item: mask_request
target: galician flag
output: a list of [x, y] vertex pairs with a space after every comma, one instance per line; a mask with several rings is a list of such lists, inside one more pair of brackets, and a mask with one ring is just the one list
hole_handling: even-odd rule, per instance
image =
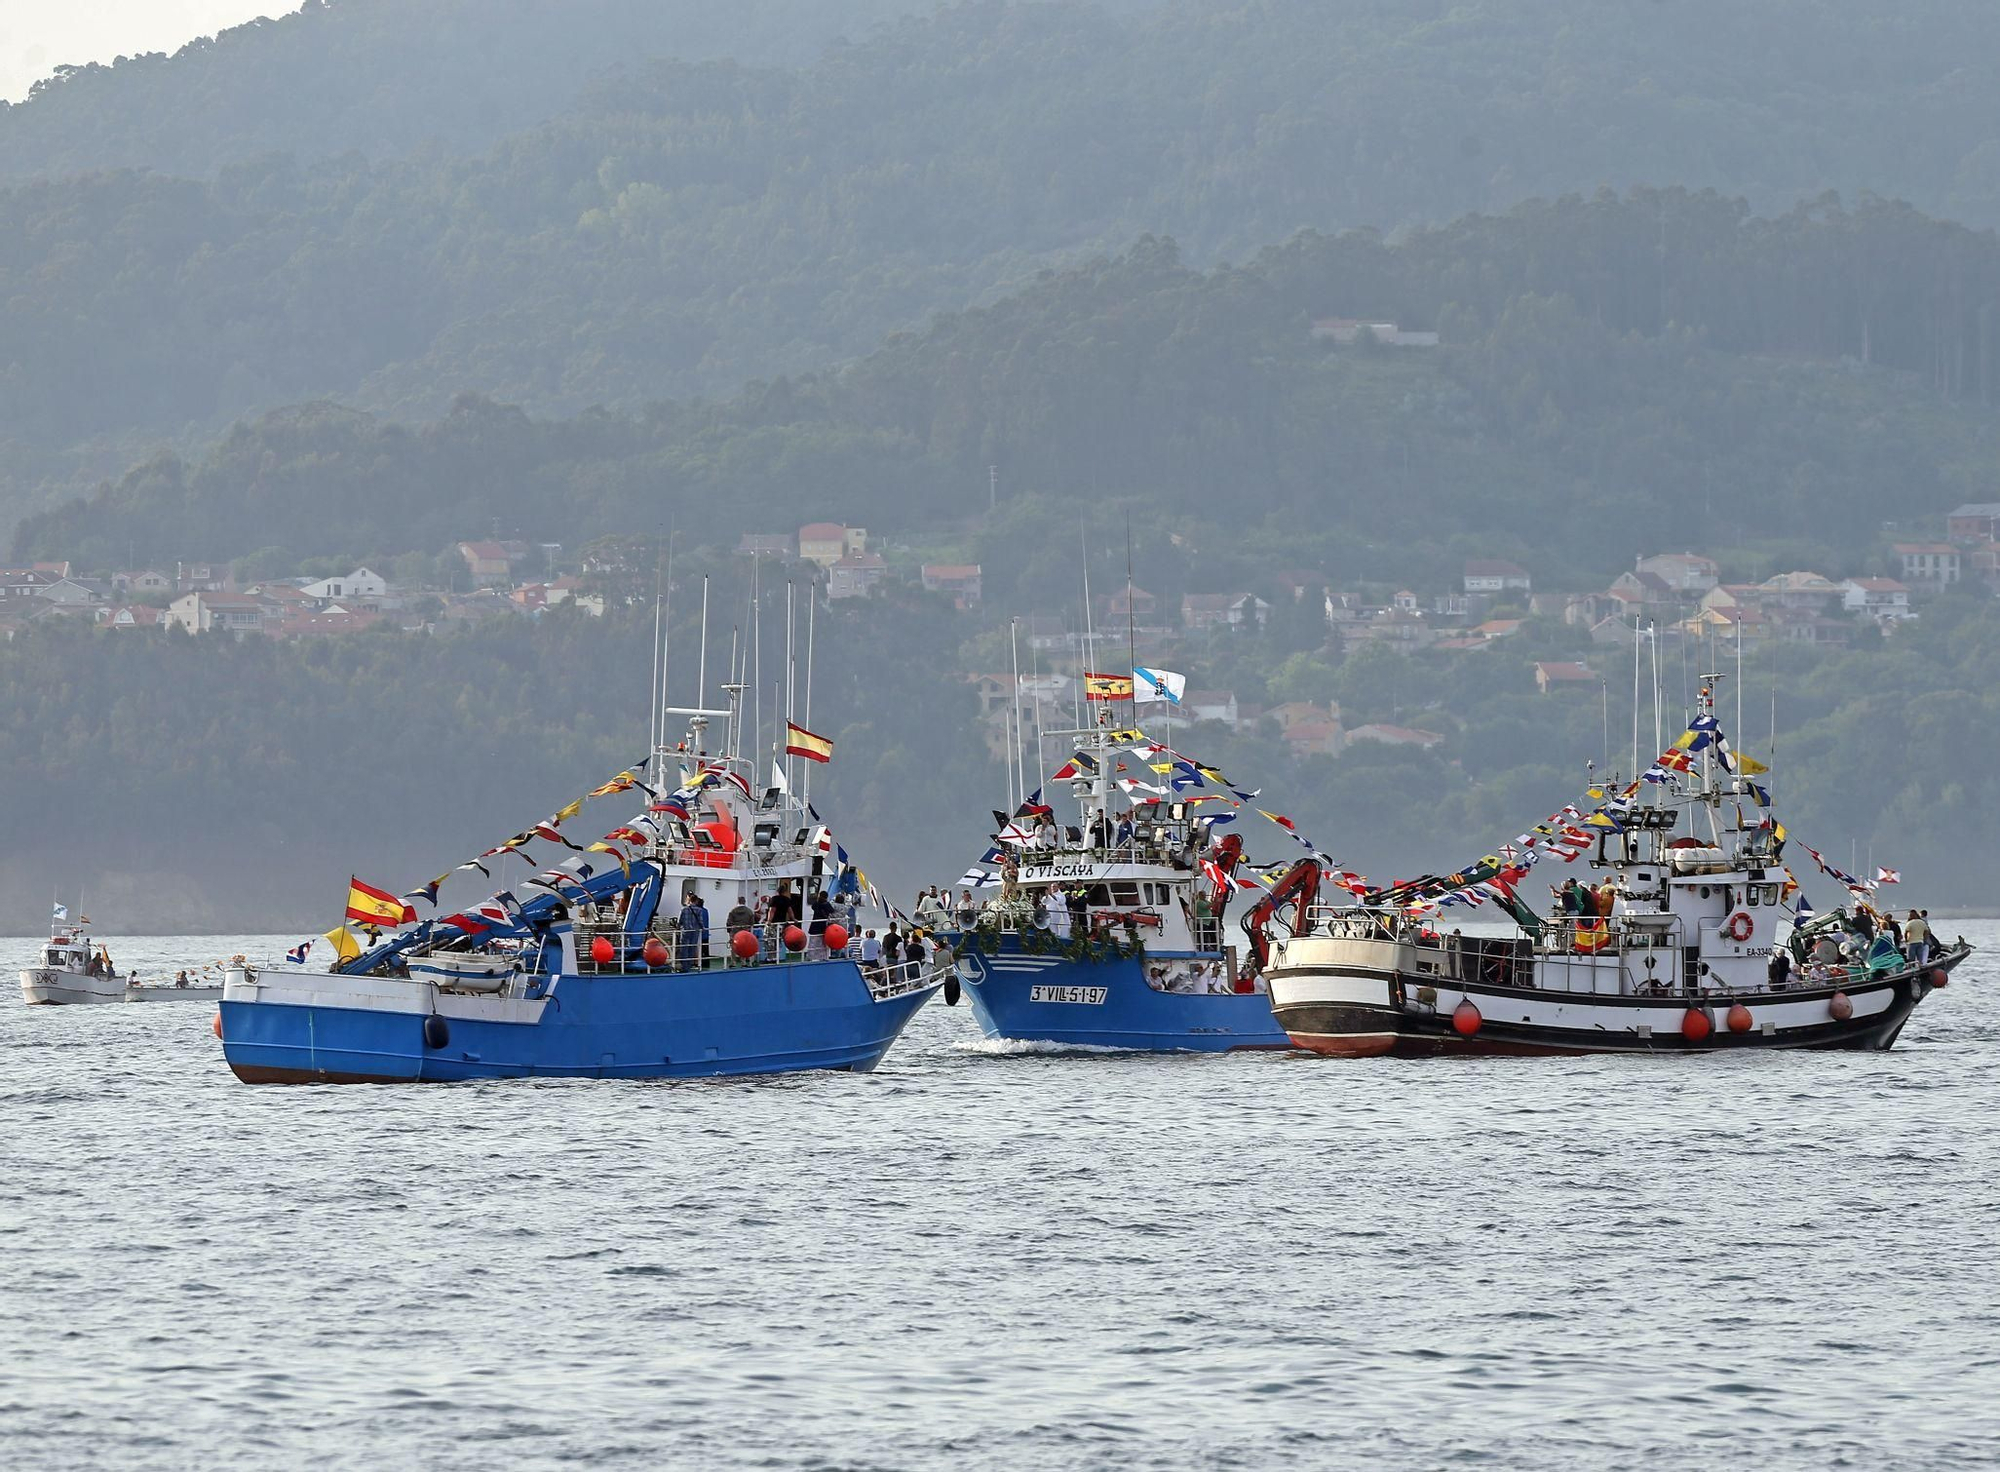
[[53, 922], [63, 922], [69, 919], [69, 910], [66, 905], [58, 901], [53, 903], [52, 918]]
[[1171, 671], [1135, 668], [1133, 674], [1135, 688], [1143, 700], [1165, 700], [1176, 705], [1181, 704], [1186, 688], [1186, 675]]

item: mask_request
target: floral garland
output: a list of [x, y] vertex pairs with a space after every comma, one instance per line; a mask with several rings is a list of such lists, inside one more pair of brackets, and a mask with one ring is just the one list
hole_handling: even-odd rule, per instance
[[[1064, 939], [1043, 928], [1027, 927], [1018, 932], [1020, 948], [1025, 955], [1059, 956], [1078, 964], [1101, 964], [1130, 959], [1144, 961], [1146, 952], [1135, 925], [1128, 923], [1124, 928], [1125, 938], [1122, 942], [1113, 934], [1087, 935]], [[962, 933], [952, 952], [956, 960], [972, 952], [990, 954], [999, 948], [1000, 926], [992, 924], [983, 924]]]

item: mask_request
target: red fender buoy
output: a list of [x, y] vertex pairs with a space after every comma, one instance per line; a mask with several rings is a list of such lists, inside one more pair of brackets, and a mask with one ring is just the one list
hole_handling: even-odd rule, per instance
[[212, 1029], [215, 1036], [220, 1041], [223, 1035], [221, 1014], [219, 1010], [213, 1015], [212, 1022]]
[[753, 932], [747, 929], [737, 931], [732, 935], [731, 948], [738, 958], [747, 960], [756, 955], [759, 947], [757, 938]]
[[599, 935], [592, 940], [590, 950], [591, 959], [598, 965], [609, 965], [615, 957], [615, 949], [609, 938]]
[[1685, 1012], [1680, 1026], [1684, 1038], [1693, 1043], [1700, 1043], [1708, 1039], [1713, 1030], [1713, 1023], [1705, 1010], [1691, 1006]]
[[1754, 1020], [1750, 1009], [1740, 1001], [1733, 1004], [1726, 1015], [1726, 1022], [1730, 1031], [1737, 1033], [1747, 1032], [1752, 1028]]
[[1834, 1021], [1845, 1022], [1851, 1018], [1853, 1011], [1852, 1002], [1845, 992], [1837, 991], [1829, 999], [1828, 1006], [1830, 1015]]
[[803, 949], [806, 942], [806, 932], [797, 925], [788, 925], [783, 932], [782, 939], [787, 950], [796, 951]]
[[665, 965], [669, 958], [668, 948], [658, 936], [649, 936], [642, 948], [642, 957], [648, 966], [657, 967]]
[[837, 952], [844, 950], [849, 940], [849, 935], [845, 927], [837, 923], [829, 923], [825, 929], [823, 937], [826, 945], [830, 951]]
[[1476, 1005], [1468, 998], [1460, 1001], [1452, 1015], [1452, 1025], [1457, 1033], [1468, 1038], [1477, 1034], [1483, 1024], [1483, 1017]]
[[1932, 986], [1936, 988], [1947, 987], [1949, 978], [1948, 972], [1941, 968], [1930, 971], [1930, 981]]

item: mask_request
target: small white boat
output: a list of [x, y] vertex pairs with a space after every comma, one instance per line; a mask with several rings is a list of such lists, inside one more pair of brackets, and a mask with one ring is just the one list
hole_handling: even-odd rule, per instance
[[101, 945], [94, 949], [88, 934], [87, 917], [71, 925], [66, 907], [57, 904], [50, 937], [39, 964], [23, 969], [20, 974], [24, 1002], [30, 1005], [67, 1005], [122, 1002], [126, 999], [129, 979], [118, 976], [107, 952]]
[[209, 985], [174, 983], [142, 984], [131, 981], [126, 987], [123, 999], [127, 1002], [217, 1000], [223, 995], [223, 987], [220, 983]]
[[504, 990], [509, 980], [522, 971], [520, 954], [437, 950], [411, 956], [406, 963], [411, 979], [432, 981], [441, 987], [464, 992], [495, 993]]

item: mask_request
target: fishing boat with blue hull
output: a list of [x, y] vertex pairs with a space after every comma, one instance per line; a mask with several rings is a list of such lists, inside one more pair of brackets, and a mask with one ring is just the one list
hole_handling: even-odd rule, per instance
[[[950, 977], [949, 960], [921, 969], [863, 965], [850, 952], [851, 922], [868, 885], [775, 762], [770, 784], [756, 785], [754, 763], [736, 755], [739, 687], [731, 686], [730, 710], [669, 710], [690, 717], [688, 740], [622, 772], [590, 795], [644, 792], [648, 806], [586, 849], [560, 833], [583, 799], [467, 866], [479, 869], [536, 841], [578, 850], [563, 862], [464, 911], [416, 922], [413, 906], [357, 883], [348, 915], [368, 918], [377, 904], [394, 934], [322, 971], [304, 965], [310, 942], [279, 963], [237, 965], [228, 971], [216, 1026], [229, 1067], [245, 1082], [400, 1082], [536, 1077], [689, 1078], [823, 1069], [872, 1071], [921, 1004]], [[705, 729], [712, 716], [729, 722], [723, 756], [703, 755]], [[435, 902], [443, 877], [399, 899]], [[354, 945], [345, 927], [328, 934], [338, 953]], [[671, 792], [645, 775], [679, 771]]]
[[1158, 979], [1168, 973], [1227, 979], [1231, 960], [1208, 952], [1156, 952], [1088, 960], [1038, 952], [1013, 929], [967, 949], [957, 968], [984, 1036], [1000, 1040], [1029, 1040], [1067, 1047], [1159, 1051], [1224, 1051], [1247, 1048], [1286, 1048], [1292, 1044], [1273, 1018], [1267, 996], [1261, 990], [1169, 992]]
[[[1265, 896], [1286, 866], [1248, 867], [1236, 832], [1217, 834], [1255, 795], [1233, 788], [1223, 775], [1134, 730], [1103, 726], [1058, 734], [1078, 739], [1075, 754], [1049, 780], [1066, 785], [1079, 810], [1077, 825], [1060, 825], [1038, 789], [1000, 829], [994, 848], [966, 879], [999, 893], [974, 914], [963, 910], [951, 938], [959, 978], [986, 1038], [1081, 1048], [1193, 1051], [1289, 1048], [1247, 944], [1227, 934], [1224, 922], [1233, 895], [1245, 888]], [[1264, 813], [1301, 843], [1289, 820]], [[1323, 855], [1300, 861], [1317, 872]]]

